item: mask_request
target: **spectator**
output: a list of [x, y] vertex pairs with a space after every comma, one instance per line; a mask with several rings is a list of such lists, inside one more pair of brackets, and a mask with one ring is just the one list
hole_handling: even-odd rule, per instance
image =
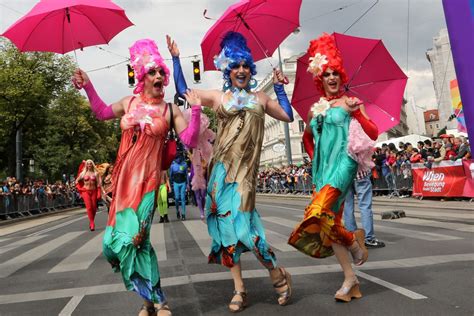
[[436, 140], [434, 143], [434, 151], [435, 155], [434, 156], [434, 160], [435, 162], [439, 162], [445, 159], [446, 154], [446, 150], [445, 146], [443, 146], [441, 141], [440, 140]]
[[451, 157], [450, 159], [454, 161], [460, 159], [467, 158], [465, 157], [470, 156], [469, 153], [469, 149], [467, 144], [460, 139], [462, 138], [457, 137], [455, 138], [454, 139], [454, 143], [456, 150], [456, 155]]

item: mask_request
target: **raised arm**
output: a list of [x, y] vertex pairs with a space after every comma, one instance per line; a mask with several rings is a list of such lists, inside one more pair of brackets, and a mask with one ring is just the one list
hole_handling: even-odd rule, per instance
[[259, 91], [259, 98], [261, 98], [265, 105], [265, 112], [276, 119], [287, 122], [291, 122], [294, 120], [292, 108], [285, 91], [283, 85], [285, 79], [283, 75], [280, 70], [276, 69], [275, 68], [273, 76], [274, 90], [278, 100], [273, 100], [264, 93]]
[[125, 112], [125, 107], [128, 103], [131, 97], [126, 97], [117, 102], [110, 105], [106, 105], [104, 101], [100, 98], [90, 80], [88, 76], [84, 71], [80, 69], [76, 69], [74, 73], [73, 83], [77, 89], [83, 88], [87, 95], [93, 112], [98, 120], [106, 120], [115, 118], [123, 116]]
[[312, 119], [312, 112], [310, 111], [309, 110], [307, 124], [302, 137], [304, 147], [311, 160], [313, 160], [314, 154], [314, 139], [310, 125], [310, 123]]
[[[182, 97], [185, 97], [185, 92], [189, 89], [185, 80], [180, 61], [179, 56], [180, 52], [177, 43], [168, 35], [166, 35], [167, 45], [173, 60], [173, 76], [177, 93]], [[199, 96], [203, 106], [209, 107], [215, 109], [216, 109], [219, 104], [222, 92], [215, 90], [202, 90], [194, 89], [195, 93]]]
[[361, 125], [364, 131], [371, 139], [375, 141], [378, 137], [378, 128], [376, 124], [370, 119], [365, 110], [365, 107], [361, 100], [357, 98], [347, 98], [346, 103], [350, 109], [358, 106], [358, 108], [350, 113]]
[[185, 98], [191, 106], [191, 118], [188, 125], [186, 122], [181, 111], [180, 112], [179, 107], [173, 104], [173, 115], [175, 130], [179, 135], [179, 137], [183, 144], [189, 148], [193, 148], [197, 145], [199, 134], [200, 127], [201, 105], [201, 100], [195, 90], [189, 90], [185, 94]]

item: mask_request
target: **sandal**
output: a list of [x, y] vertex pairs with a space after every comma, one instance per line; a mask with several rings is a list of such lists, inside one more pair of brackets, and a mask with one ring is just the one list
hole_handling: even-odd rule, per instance
[[167, 303], [166, 302], [162, 304], [157, 306], [155, 304], [155, 308], [157, 312], [157, 316], [160, 315], [161, 310], [162, 311], [167, 313], [161, 313], [161, 314], [171, 316], [172, 314], [170, 309]]
[[359, 282], [356, 277], [354, 279], [348, 282], [344, 282], [341, 288], [336, 292], [334, 297], [336, 301], [349, 302], [354, 298], [361, 298], [362, 296], [359, 286]]
[[[247, 305], [248, 304], [247, 299], [247, 292], [245, 291], [240, 291], [234, 290], [233, 293], [234, 296], [240, 296], [242, 299], [242, 301], [232, 301], [230, 302], [228, 307], [229, 311], [235, 313], [243, 311]], [[233, 309], [229, 307], [232, 305], [238, 306], [237, 307], [237, 309]]]
[[365, 245], [365, 231], [362, 229], [357, 229], [354, 233], [355, 239], [353, 243], [349, 248], [350, 251], [353, 258], [353, 261], [356, 266], [359, 266], [366, 262], [368, 258], [368, 251]]
[[[283, 268], [279, 268], [282, 276], [282, 279], [273, 284], [273, 286], [279, 296], [278, 297], [278, 303], [281, 307], [287, 305], [291, 297], [292, 293], [292, 288], [291, 275]], [[286, 290], [281, 291], [278, 289], [280, 289], [285, 286], [287, 286]]]
[[142, 305], [140, 309], [139, 314], [140, 316], [141, 311], [145, 310], [146, 312], [147, 310], [148, 316], [155, 316], [157, 315], [157, 311], [155, 307], [154, 306], [150, 306]]

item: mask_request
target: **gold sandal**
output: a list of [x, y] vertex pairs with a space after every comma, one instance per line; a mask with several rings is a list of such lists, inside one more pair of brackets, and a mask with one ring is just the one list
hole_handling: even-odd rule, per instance
[[[230, 312], [235, 313], [243, 311], [247, 305], [247, 292], [245, 291], [240, 291], [234, 290], [233, 293], [234, 296], [240, 296], [242, 299], [242, 301], [231, 301], [229, 304], [228, 308]], [[229, 307], [232, 305], [238, 306], [237, 307], [237, 309], [233, 309]]]
[[368, 251], [365, 245], [365, 231], [362, 229], [357, 229], [354, 233], [355, 239], [353, 243], [349, 248], [350, 251], [353, 258], [353, 261], [356, 266], [359, 266], [366, 262], [368, 258]]
[[341, 288], [336, 292], [334, 297], [336, 301], [349, 302], [354, 298], [361, 298], [362, 296], [361, 292], [360, 291], [359, 282], [356, 277], [355, 279], [345, 285], [343, 284]]
[[[278, 305], [283, 306], [287, 305], [291, 297], [292, 293], [292, 288], [291, 275], [283, 268], [279, 268], [282, 276], [282, 279], [273, 284], [273, 286], [275, 289], [278, 295]], [[287, 285], [287, 289], [283, 291], [282, 291], [277, 290], [283, 287]]]
[[160, 313], [160, 311], [165, 311], [167, 312], [166, 315], [172, 315], [171, 311], [167, 303], [166, 302], [158, 306], [155, 305], [155, 310], [156, 308], [157, 313], [156, 315], [158, 316]]

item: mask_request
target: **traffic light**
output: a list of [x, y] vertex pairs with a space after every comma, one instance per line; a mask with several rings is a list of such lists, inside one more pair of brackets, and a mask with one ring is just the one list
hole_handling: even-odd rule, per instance
[[195, 83], [199, 83], [201, 79], [200, 62], [199, 60], [195, 60], [197, 61], [192, 61], [193, 65], [193, 69], [194, 81]]
[[135, 74], [133, 68], [129, 64], [127, 65], [128, 71], [128, 83], [130, 87], [133, 87], [135, 84]]

